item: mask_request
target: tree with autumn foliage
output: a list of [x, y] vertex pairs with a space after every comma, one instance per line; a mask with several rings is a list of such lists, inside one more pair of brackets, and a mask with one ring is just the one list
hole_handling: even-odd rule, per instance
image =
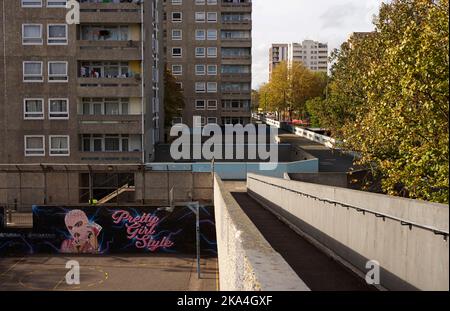
[[303, 118], [306, 116], [306, 102], [310, 99], [320, 96], [323, 92], [326, 85], [326, 74], [313, 72], [307, 68], [301, 62], [294, 62], [290, 65], [286, 62], [282, 62], [273, 70], [270, 82], [261, 86], [258, 91], [260, 103], [260, 107], [267, 111], [277, 112], [278, 115], [284, 115], [292, 120], [293, 114]]

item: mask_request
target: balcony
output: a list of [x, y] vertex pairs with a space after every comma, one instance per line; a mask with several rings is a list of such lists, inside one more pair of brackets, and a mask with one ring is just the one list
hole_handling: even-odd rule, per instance
[[142, 151], [122, 152], [86, 152], [80, 151], [79, 155], [81, 161], [89, 162], [110, 163], [116, 163], [120, 162], [131, 163], [138, 163], [142, 162]]
[[122, 134], [142, 134], [142, 119], [141, 115], [78, 115], [78, 134], [85, 134], [93, 133], [104, 134], [111, 133]]
[[141, 97], [142, 95], [141, 91], [142, 87], [140, 78], [134, 77], [132, 78], [78, 78], [78, 82], [77, 91], [79, 96], [84, 97]]
[[223, 0], [221, 1], [222, 7], [222, 11], [225, 12], [242, 12], [240, 13], [252, 12], [252, 5], [251, 1], [248, 1], [243, 3], [237, 2], [238, 1], [232, 2]]
[[252, 75], [251, 73], [222, 73], [221, 75], [222, 81], [227, 82], [244, 82], [251, 81]]
[[134, 23], [141, 23], [141, 5], [134, 3], [93, 3], [96, 1], [91, 1], [87, 2], [80, 2], [80, 22], [83, 23], [116, 23], [114, 24], [123, 23], [129, 24]]
[[100, 61], [106, 59], [113, 61], [142, 60], [141, 49], [141, 41], [98, 41], [78, 40], [77, 43], [78, 54], [78, 59], [83, 60]]
[[251, 116], [251, 112], [247, 109], [243, 109], [242, 107], [242, 109], [224, 110], [223, 108], [221, 115], [223, 117], [249, 117]]

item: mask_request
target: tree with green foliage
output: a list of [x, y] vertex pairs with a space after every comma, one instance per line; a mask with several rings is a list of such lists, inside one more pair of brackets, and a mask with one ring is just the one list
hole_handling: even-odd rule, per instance
[[164, 72], [164, 90], [165, 88], [164, 97], [165, 125], [166, 129], [172, 127], [172, 120], [177, 117], [181, 117], [183, 108], [185, 107], [185, 99], [183, 93], [181, 89], [175, 78], [170, 71], [166, 68]]
[[371, 167], [382, 176], [382, 187], [388, 194], [397, 195], [443, 203], [448, 203], [449, 134], [448, 129], [449, 95], [449, 0], [394, 0], [381, 6], [379, 15], [375, 21], [376, 30], [372, 33], [355, 35], [337, 51], [332, 54], [334, 62], [326, 99], [317, 100], [316, 106], [308, 105], [315, 113], [320, 124], [330, 128], [338, 139], [342, 140], [345, 148], [361, 153], [358, 163]]

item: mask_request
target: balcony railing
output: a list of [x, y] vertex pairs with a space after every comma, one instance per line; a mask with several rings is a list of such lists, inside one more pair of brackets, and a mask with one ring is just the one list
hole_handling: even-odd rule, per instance
[[142, 126], [141, 128], [142, 116], [140, 115], [78, 115], [79, 133], [85, 134], [94, 133], [105, 134], [113, 132], [119, 134], [142, 134]]
[[106, 2], [99, 0], [80, 0], [80, 15], [81, 23], [107, 23], [111, 22], [120, 23], [141, 23], [141, 5], [135, 1], [114, 1]]
[[135, 78], [78, 78], [78, 91], [80, 96], [91, 97], [141, 97], [141, 83], [140, 79], [133, 77]]
[[122, 61], [127, 60], [142, 60], [141, 49], [141, 41], [119, 41], [85, 40], [78, 40], [78, 59], [83, 60], [92, 60], [90, 61], [101, 60], [107, 58], [110, 60], [118, 60]]

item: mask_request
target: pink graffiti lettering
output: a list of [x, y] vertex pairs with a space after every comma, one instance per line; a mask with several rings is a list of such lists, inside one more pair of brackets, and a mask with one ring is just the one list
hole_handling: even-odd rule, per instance
[[140, 216], [133, 217], [128, 211], [120, 210], [115, 212], [112, 216], [114, 223], [117, 224], [124, 222], [127, 229], [127, 238], [130, 240], [134, 240], [136, 248], [141, 249], [145, 248], [153, 252], [160, 248], [170, 248], [175, 244], [168, 237], [164, 237], [160, 240], [156, 240], [152, 237], [156, 232], [156, 227], [159, 225], [160, 221], [159, 217], [145, 213]]

